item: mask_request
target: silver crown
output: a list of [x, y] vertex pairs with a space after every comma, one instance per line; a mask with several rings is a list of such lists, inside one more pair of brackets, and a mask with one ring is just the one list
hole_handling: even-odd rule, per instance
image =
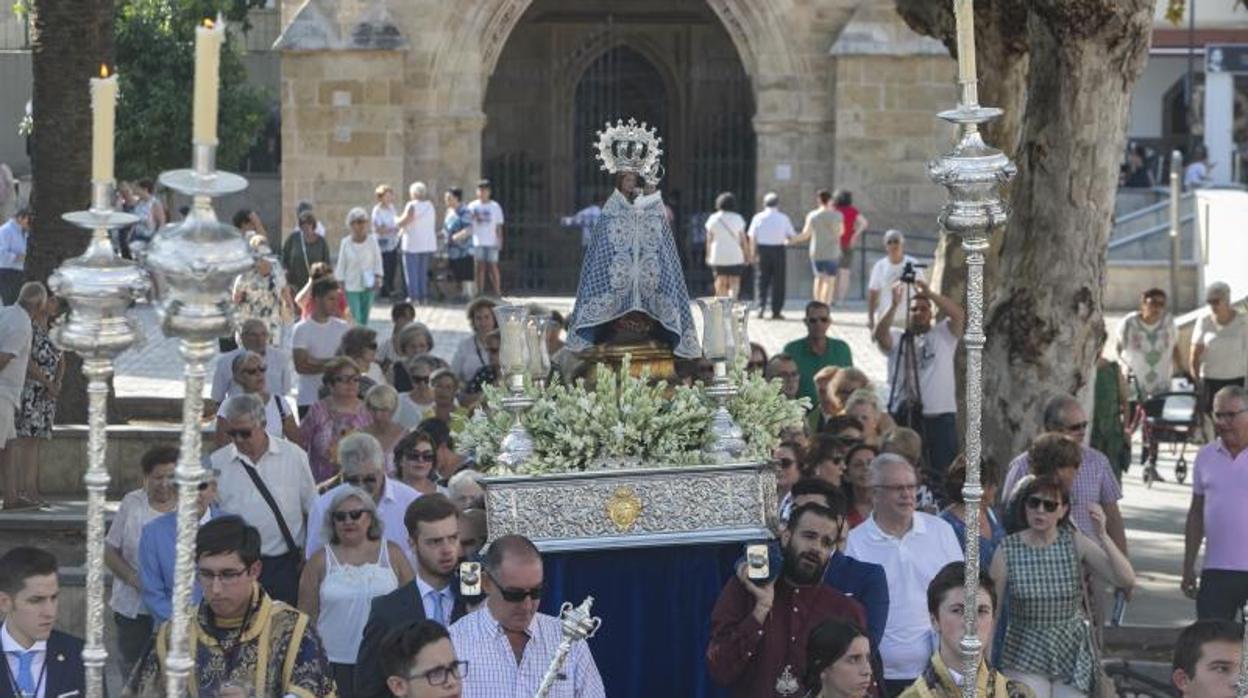
[[662, 154], [661, 141], [654, 128], [649, 128], [645, 122], [639, 124], [633, 117], [626, 123], [618, 119], [614, 126], [608, 121], [606, 130], [597, 132], [598, 139], [596, 145], [598, 152], [595, 157], [602, 163], [601, 168], [608, 173], [631, 172], [641, 175], [649, 181], [661, 177], [662, 167], [658, 161]]

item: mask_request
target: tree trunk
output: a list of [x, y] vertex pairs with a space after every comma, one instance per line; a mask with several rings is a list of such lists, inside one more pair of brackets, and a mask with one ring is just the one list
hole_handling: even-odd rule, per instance
[[[26, 266], [26, 278], [45, 282], [49, 274], [65, 259], [82, 254], [91, 233], [62, 221], [65, 212], [87, 208], [90, 195], [91, 114], [88, 78], [99, 75], [101, 63], [113, 68], [113, 0], [36, 0], [33, 9], [33, 110], [35, 133], [32, 161], [33, 186], [32, 201], [35, 217]], [[86, 386], [77, 356], [67, 355], [65, 378], [58, 404], [58, 421], [80, 423], [86, 422]]]
[[1082, 394], [1091, 385], [1104, 334], [1102, 303], [1106, 256], [1131, 91], [1144, 66], [1151, 37], [1154, 0], [1029, 0], [1028, 35], [1030, 66], [1016, 180], [1011, 195], [1013, 212], [999, 257], [1000, 283], [986, 317], [984, 436], [986, 457], [1002, 464], [1022, 450], [1040, 430], [1042, 404], [1057, 394]]

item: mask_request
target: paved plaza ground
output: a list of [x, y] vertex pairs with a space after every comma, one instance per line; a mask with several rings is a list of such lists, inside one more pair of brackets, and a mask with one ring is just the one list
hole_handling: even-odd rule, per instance
[[[1127, 522], [1130, 556], [1138, 574], [1138, 585], [1126, 615], [1126, 623], [1134, 625], [1179, 626], [1194, 618], [1194, 604], [1178, 591], [1183, 545], [1182, 532], [1191, 486], [1173, 483], [1173, 460], [1164, 451], [1160, 468], [1169, 481], [1146, 488], [1141, 481], [1138, 464], [1125, 476], [1122, 509]], [[116, 389], [119, 396], [182, 397], [182, 362], [175, 342], [161, 335], [157, 315], [151, 306], [140, 306], [138, 313], [147, 334], [146, 342], [126, 353], [118, 362]], [[880, 385], [886, 384], [885, 358], [872, 346], [865, 324], [865, 307], [860, 303], [834, 309], [831, 334], [850, 343], [855, 363]], [[434, 353], [449, 360], [458, 342], [468, 335], [468, 324], [462, 306], [440, 305], [417, 308], [417, 319], [430, 327], [435, 339]], [[750, 337], [764, 346], [770, 355], [780, 350], [785, 343], [805, 333], [801, 303], [790, 302], [783, 320], [750, 320]], [[369, 323], [384, 337], [390, 335], [389, 306], [379, 304], [374, 307]], [[566, 314], [572, 308], [572, 297], [512, 298], [517, 302], [535, 301]], [[1112, 327], [1118, 318], [1110, 318], [1106, 320]], [[1189, 448], [1189, 462], [1194, 454]]]

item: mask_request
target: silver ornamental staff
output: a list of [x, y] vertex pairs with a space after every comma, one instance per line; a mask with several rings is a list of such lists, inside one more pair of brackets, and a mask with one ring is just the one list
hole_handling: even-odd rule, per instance
[[982, 645], [978, 638], [976, 606], [979, 584], [979, 508], [982, 497], [980, 465], [982, 454], [982, 355], [985, 339], [983, 328], [984, 290], [983, 269], [991, 231], [1007, 222], [1008, 211], [1000, 196], [1000, 187], [1015, 174], [1016, 168], [1003, 153], [985, 144], [977, 126], [1002, 114], [1001, 109], [981, 107], [978, 103], [973, 7], [973, 0], [953, 0], [955, 9], [960, 100], [956, 109], [939, 114], [940, 118], [958, 125], [958, 138], [953, 151], [939, 157], [929, 165], [929, 176], [949, 190], [949, 198], [938, 218], [945, 233], [959, 236], [966, 255], [967, 273], [966, 327], [964, 338], [966, 353], [965, 397], [966, 401], [965, 445], [966, 477], [963, 492], [966, 504], [965, 595], [964, 634], [959, 644], [965, 663], [963, 669], [963, 696], [975, 698]]
[[[1248, 698], [1248, 629], [1244, 634], [1241, 650], [1241, 667], [1240, 674], [1237, 686], [1237, 698]], [[1248, 628], [1248, 602], [1242, 608], [1241, 618], [1243, 618], [1245, 627]]]
[[564, 602], [561, 607], [562, 632], [563, 637], [534, 698], [546, 698], [552, 689], [560, 671], [574, 643], [592, 637], [601, 625], [601, 619], [590, 615], [594, 599], [589, 595], [579, 607], [573, 608], [570, 602]]

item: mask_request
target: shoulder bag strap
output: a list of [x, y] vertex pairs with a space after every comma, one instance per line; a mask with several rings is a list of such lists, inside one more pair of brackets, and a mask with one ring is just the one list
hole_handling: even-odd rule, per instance
[[294, 538], [271, 493], [259, 475], [255, 468], [239, 457], [238, 460], [269, 507], [278, 525], [284, 540], [288, 548], [288, 554], [297, 553], [302, 557], [299, 546], [295, 543]]

